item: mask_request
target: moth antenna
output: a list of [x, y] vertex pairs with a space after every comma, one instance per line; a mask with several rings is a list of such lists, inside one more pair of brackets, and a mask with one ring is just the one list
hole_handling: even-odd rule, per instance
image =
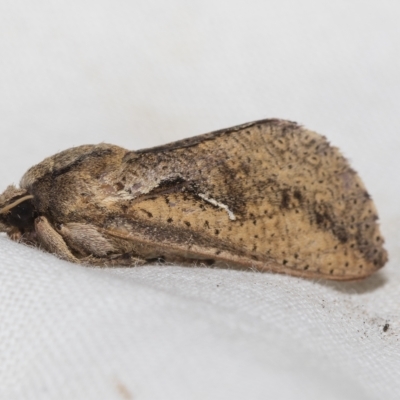
[[27, 200], [31, 199], [35, 196], [31, 195], [27, 195], [23, 197], [18, 199], [12, 203], [0, 209], [0, 214], [6, 214], [13, 208]]

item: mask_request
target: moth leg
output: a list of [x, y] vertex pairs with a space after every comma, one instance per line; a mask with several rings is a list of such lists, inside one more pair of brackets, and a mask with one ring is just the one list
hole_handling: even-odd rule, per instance
[[78, 263], [79, 261], [71, 252], [60, 234], [53, 228], [45, 217], [41, 216], [35, 219], [35, 229], [38, 243], [43, 246], [44, 249], [51, 253], [55, 254], [60, 258], [72, 262]]
[[36, 232], [32, 231], [27, 232], [23, 233], [17, 228], [15, 228], [8, 232], [7, 233], [10, 239], [16, 242], [25, 244], [31, 246], [38, 246]]
[[79, 262], [90, 265], [107, 266], [131, 266], [144, 264], [146, 261], [138, 256], [130, 250], [130, 242], [126, 245], [126, 241], [116, 239], [112, 240], [100, 231], [96, 226], [82, 223], [67, 223], [61, 225], [57, 230], [71, 249], [83, 256], [79, 260]]
[[83, 256], [88, 256], [92, 255], [96, 257], [104, 257], [112, 253], [118, 252], [112, 243], [103, 236], [94, 225], [79, 223], [66, 223], [57, 228], [58, 233], [63, 237], [68, 246]]
[[11, 240], [18, 242], [21, 240], [22, 236], [22, 235], [21, 231], [17, 228], [13, 228], [8, 232], [7, 233]]

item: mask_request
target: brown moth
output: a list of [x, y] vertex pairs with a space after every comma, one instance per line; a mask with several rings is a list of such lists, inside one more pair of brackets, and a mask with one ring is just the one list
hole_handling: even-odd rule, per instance
[[336, 147], [331, 147], [325, 138], [292, 122], [272, 119], [254, 122], [149, 149], [130, 151], [110, 144], [84, 145], [66, 150], [46, 159], [28, 170], [22, 178], [19, 189], [10, 185], [0, 197], [0, 231], [6, 232], [12, 239], [40, 247], [68, 261], [92, 265], [135, 265], [157, 259], [180, 263], [197, 262], [222, 266], [245, 267], [311, 278], [350, 280], [366, 277], [382, 267], [388, 261], [377, 222], [377, 211], [361, 180]]

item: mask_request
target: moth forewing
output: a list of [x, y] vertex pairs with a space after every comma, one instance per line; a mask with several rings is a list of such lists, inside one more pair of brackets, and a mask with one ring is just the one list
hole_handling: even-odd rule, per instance
[[[373, 203], [359, 177], [335, 147], [330, 146], [326, 139], [291, 122], [278, 120], [266, 120], [247, 124], [153, 148], [132, 152], [107, 144], [79, 147], [64, 151], [31, 168], [21, 181], [21, 189], [35, 207], [35, 213], [42, 223], [23, 230], [33, 232], [40, 226], [45, 227], [37, 236], [38, 245], [54, 243], [43, 247], [68, 260], [99, 265], [131, 265], [159, 258], [182, 262], [201, 262], [285, 273], [298, 276], [343, 280], [358, 279], [369, 275], [384, 265], [387, 257], [377, 223], [377, 214]], [[21, 203], [14, 199], [0, 208], [9, 214]], [[12, 218], [0, 215], [0, 227], [9, 225]], [[57, 238], [43, 237], [43, 230], [49, 235], [58, 234]]]

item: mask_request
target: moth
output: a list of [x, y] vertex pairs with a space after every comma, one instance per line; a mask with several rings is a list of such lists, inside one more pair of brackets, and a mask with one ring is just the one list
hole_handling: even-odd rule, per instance
[[377, 211], [360, 178], [337, 148], [331, 146], [325, 138], [290, 121], [271, 119], [253, 122], [144, 150], [132, 151], [110, 144], [84, 145], [63, 151], [30, 168], [21, 179], [20, 188], [10, 185], [0, 197], [0, 231], [6, 232], [11, 239], [41, 248], [65, 260], [81, 264], [106, 266], [123, 265], [132, 266], [155, 260], [164, 260], [175, 263], [198, 263], [269, 271], [310, 278], [349, 280], [364, 278], [382, 267], [388, 261], [377, 221]]

